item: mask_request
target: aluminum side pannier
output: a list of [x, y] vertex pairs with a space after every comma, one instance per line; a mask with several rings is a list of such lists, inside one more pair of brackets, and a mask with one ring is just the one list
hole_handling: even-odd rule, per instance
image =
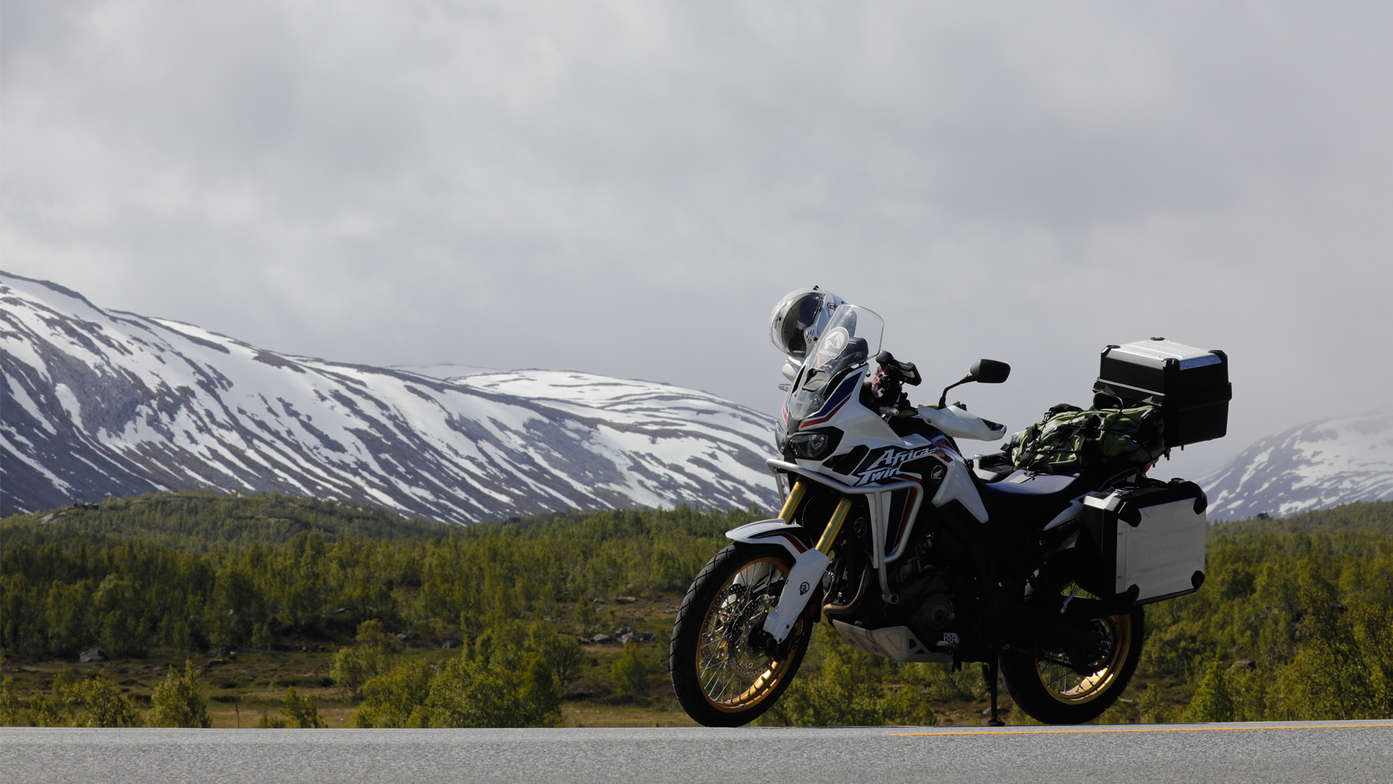
[[1147, 603], [1195, 592], [1204, 581], [1207, 520], [1205, 513], [1207, 500], [1202, 490], [1192, 482], [1175, 480], [1168, 484], [1125, 488], [1106, 493], [1098, 492], [1085, 496], [1081, 518], [1084, 533], [1100, 553], [1103, 572], [1098, 587], [1115, 595], [1131, 594], [1136, 603]]

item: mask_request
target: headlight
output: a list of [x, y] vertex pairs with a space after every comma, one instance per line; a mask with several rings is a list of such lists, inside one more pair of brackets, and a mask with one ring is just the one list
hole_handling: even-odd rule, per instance
[[831, 454], [839, 443], [841, 435], [839, 431], [829, 429], [792, 434], [788, 440], [788, 445], [798, 458], [814, 460], [823, 458]]

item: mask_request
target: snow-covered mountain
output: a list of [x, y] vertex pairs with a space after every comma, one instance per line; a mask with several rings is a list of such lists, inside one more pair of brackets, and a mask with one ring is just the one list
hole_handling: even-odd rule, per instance
[[80, 295], [55, 284], [0, 273], [0, 515], [163, 489], [216, 488], [228, 491], [274, 491], [373, 504], [436, 519], [463, 522], [569, 509], [688, 504], [705, 507], [771, 506], [776, 500], [765, 462], [773, 419], [706, 393], [662, 384], [559, 371], [461, 372], [449, 380], [418, 372], [336, 363], [264, 350], [192, 325], [98, 308]]
[[1210, 519], [1243, 519], [1263, 513], [1278, 516], [1357, 501], [1393, 500], [1393, 413], [1372, 413], [1364, 415], [1317, 420], [1263, 439], [1248, 447], [1226, 468], [1199, 481], [1210, 498]]

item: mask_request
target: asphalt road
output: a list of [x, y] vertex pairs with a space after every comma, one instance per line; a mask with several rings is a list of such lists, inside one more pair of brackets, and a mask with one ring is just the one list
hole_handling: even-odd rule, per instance
[[435, 781], [470, 782], [616, 781], [729, 782], [1029, 782], [1342, 782], [1393, 782], [1393, 720], [1373, 721], [1193, 725], [978, 728], [684, 729], [418, 730], [229, 730], [0, 728], [0, 779], [7, 783], [48, 782], [171, 784], [186, 781], [246, 782]]

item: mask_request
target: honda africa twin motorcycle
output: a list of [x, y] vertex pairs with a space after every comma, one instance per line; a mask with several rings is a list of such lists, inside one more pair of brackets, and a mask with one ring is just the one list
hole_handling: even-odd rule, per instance
[[1111, 474], [1048, 475], [1015, 470], [1003, 453], [968, 460], [955, 439], [997, 440], [1006, 427], [969, 414], [961, 404], [945, 405], [947, 389], [968, 382], [1003, 383], [1010, 366], [989, 360], [975, 363], [966, 377], [947, 388], [935, 406], [911, 406], [903, 388], [922, 381], [914, 365], [879, 351], [883, 321], [872, 311], [815, 291], [811, 301], [776, 307], [775, 342], [790, 355], [784, 373], [791, 381], [777, 429], [780, 458], [768, 461], [785, 501], [777, 518], [753, 522], [726, 533], [733, 542], [711, 558], [685, 593], [670, 640], [670, 674], [680, 704], [696, 721], [709, 726], [740, 726], [760, 716], [792, 682], [820, 617], [855, 647], [898, 661], [981, 662], [990, 689], [992, 725], [998, 725], [996, 680], [1002, 675], [1015, 704], [1043, 723], [1081, 723], [1101, 714], [1123, 692], [1139, 660], [1143, 643], [1144, 603], [1195, 591], [1204, 577], [1204, 494], [1191, 483], [1166, 484], [1145, 477], [1146, 465]]

